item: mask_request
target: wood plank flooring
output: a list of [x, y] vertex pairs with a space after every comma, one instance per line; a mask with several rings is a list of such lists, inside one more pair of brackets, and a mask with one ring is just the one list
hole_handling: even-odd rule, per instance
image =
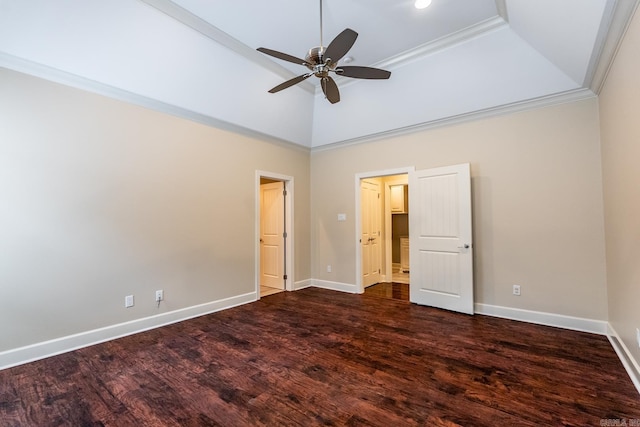
[[396, 299], [404, 301], [409, 301], [410, 297], [409, 292], [409, 284], [393, 282], [391, 283], [385, 282], [375, 284], [364, 289], [364, 294], [368, 296], [373, 296], [391, 299]]
[[640, 419], [640, 397], [605, 337], [482, 316], [467, 316], [388, 299], [310, 288], [296, 292], [285, 292], [265, 297], [257, 302], [10, 369], [0, 371], [0, 426], [235, 426], [324, 425], [349, 426], [599, 426], [602, 419]]

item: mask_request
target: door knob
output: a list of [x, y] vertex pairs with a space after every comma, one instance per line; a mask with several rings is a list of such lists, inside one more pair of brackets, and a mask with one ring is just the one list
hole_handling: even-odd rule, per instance
[[469, 244], [465, 244], [462, 246], [458, 246], [459, 249], [469, 249], [470, 245]]

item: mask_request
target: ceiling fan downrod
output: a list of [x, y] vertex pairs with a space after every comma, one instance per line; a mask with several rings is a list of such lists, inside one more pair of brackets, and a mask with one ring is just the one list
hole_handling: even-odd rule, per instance
[[320, 0], [320, 48], [323, 48], [323, 0]]
[[320, 45], [309, 50], [305, 57], [306, 65], [313, 73], [316, 77], [321, 78], [328, 76], [329, 71], [333, 70], [337, 64], [330, 65], [330, 61], [324, 59], [325, 48], [323, 44], [323, 0], [319, 0], [320, 12]]

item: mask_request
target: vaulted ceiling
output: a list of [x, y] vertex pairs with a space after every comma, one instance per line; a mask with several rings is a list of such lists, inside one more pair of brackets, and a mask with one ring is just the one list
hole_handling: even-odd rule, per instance
[[417, 10], [411, 0], [324, 0], [323, 41], [326, 46], [342, 29], [351, 28], [360, 34], [349, 54], [352, 64], [390, 69], [390, 80], [359, 80], [337, 77], [342, 102], [332, 105], [326, 101], [314, 78], [273, 95], [266, 90], [308, 70], [304, 67], [261, 54], [254, 49], [262, 46], [300, 57], [320, 43], [320, 9], [318, 0], [281, 0], [242, 2], [235, 0], [112, 0], [108, 2], [81, 0], [1, 0], [0, 5], [0, 65], [9, 68], [229, 129], [318, 149], [508, 111], [597, 95], [626, 25], [637, 6], [639, 0], [434, 0], [429, 8]]

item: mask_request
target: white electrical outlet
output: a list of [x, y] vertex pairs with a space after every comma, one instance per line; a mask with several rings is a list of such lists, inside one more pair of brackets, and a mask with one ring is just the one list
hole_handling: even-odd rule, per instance
[[129, 295], [125, 297], [125, 307], [128, 308], [133, 307], [134, 305], [134, 297], [133, 295]]
[[520, 285], [513, 285], [513, 295], [520, 296], [521, 294], [521, 289]]
[[332, 271], [332, 267], [331, 265], [327, 265], [326, 271], [329, 273], [333, 272]]
[[162, 301], [163, 299], [163, 290], [157, 290], [155, 293], [155, 301], [158, 302]]

